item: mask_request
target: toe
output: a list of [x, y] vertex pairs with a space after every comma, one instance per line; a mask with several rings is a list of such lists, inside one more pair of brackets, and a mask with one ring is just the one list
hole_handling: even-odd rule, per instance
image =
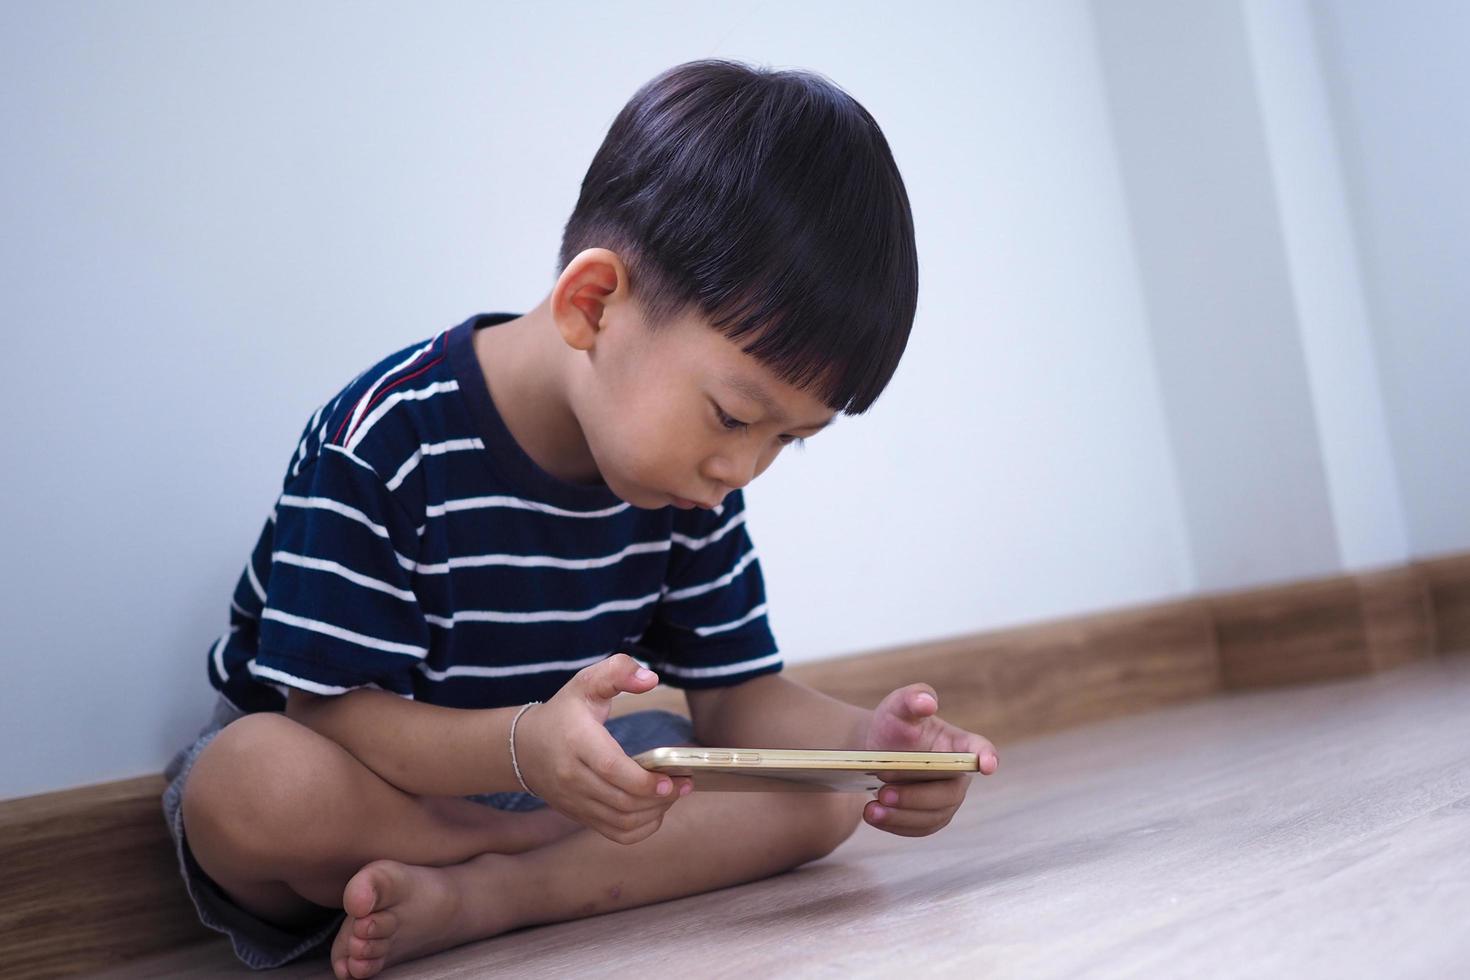
[[354, 936], [348, 940], [348, 951], [351, 957], [365, 960], [380, 959], [384, 957], [388, 950], [388, 943], [382, 940], [364, 940]]
[[364, 980], [377, 974], [383, 969], [384, 963], [382, 959], [363, 960], [354, 957], [347, 960], [349, 975], [354, 980]]
[[365, 918], [375, 910], [396, 904], [399, 864], [389, 861], [376, 861], [363, 867], [349, 881], [343, 894], [343, 908], [348, 915], [355, 918]]
[[398, 931], [398, 917], [393, 911], [377, 911], [368, 917], [354, 920], [352, 930], [354, 935], [362, 939], [382, 939], [390, 937]]
[[350, 976], [347, 965], [347, 960], [349, 953], [347, 945], [348, 938], [345, 924], [335, 938], [333, 944], [331, 955], [332, 969], [337, 980], [349, 980]]

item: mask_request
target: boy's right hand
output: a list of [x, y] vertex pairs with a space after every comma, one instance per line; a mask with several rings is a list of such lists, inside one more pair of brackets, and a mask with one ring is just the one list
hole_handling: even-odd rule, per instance
[[549, 701], [526, 710], [515, 729], [516, 755], [524, 781], [549, 806], [618, 843], [633, 844], [654, 834], [670, 806], [689, 790], [690, 779], [651, 772], [632, 760], [605, 728], [612, 700], [619, 692], [644, 693], [657, 686], [657, 676], [621, 652], [578, 672]]

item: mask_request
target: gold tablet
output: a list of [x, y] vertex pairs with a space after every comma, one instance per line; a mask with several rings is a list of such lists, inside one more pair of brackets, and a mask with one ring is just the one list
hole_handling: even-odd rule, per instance
[[632, 757], [646, 769], [691, 778], [696, 790], [767, 792], [874, 792], [886, 782], [905, 782], [951, 778], [958, 774], [979, 771], [975, 753], [728, 748], [695, 746], [654, 748]]

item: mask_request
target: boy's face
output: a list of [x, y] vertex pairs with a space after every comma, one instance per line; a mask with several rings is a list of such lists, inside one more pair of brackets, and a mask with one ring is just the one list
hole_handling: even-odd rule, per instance
[[779, 381], [767, 368], [698, 318], [682, 318], [655, 334], [648, 331], [635, 305], [604, 295], [602, 302], [585, 308], [575, 302], [563, 308], [557, 322], [569, 344], [584, 351], [569, 393], [594, 462], [609, 488], [622, 499], [641, 508], [715, 506], [732, 490], [742, 488], [768, 468], [785, 445], [812, 435], [830, 423], [835, 413], [815, 396]]

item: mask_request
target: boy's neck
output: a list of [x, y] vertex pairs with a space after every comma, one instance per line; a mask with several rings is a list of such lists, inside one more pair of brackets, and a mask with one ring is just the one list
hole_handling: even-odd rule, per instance
[[473, 341], [475, 355], [497, 411], [513, 438], [538, 466], [553, 476], [570, 483], [598, 485], [603, 482], [567, 393], [568, 359], [578, 352], [565, 343], [549, 316], [549, 299], [519, 318], [475, 331]]

